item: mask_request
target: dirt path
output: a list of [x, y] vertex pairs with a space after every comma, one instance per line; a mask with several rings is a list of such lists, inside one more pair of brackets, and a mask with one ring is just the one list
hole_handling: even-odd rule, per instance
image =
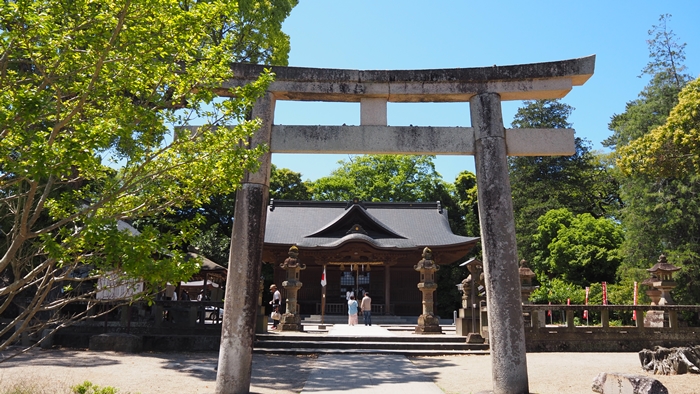
[[[87, 380], [102, 386], [112, 386], [119, 389], [119, 393], [146, 394], [210, 393], [214, 392], [216, 352], [188, 353], [145, 353], [136, 355], [101, 352], [66, 350], [36, 350], [0, 365], [0, 394], [10, 387], [24, 387], [39, 388], [34, 392], [42, 394], [67, 393], [69, 387]], [[527, 355], [530, 391], [540, 393], [592, 393], [591, 382], [599, 372], [621, 372], [643, 374], [636, 353], [531, 353]], [[491, 389], [491, 356], [443, 356], [409, 358], [446, 393], [472, 393]], [[252, 393], [300, 393], [316, 360], [314, 356], [267, 355], [255, 354], [253, 360]], [[656, 376], [674, 394], [700, 393], [700, 376], [696, 375]]]

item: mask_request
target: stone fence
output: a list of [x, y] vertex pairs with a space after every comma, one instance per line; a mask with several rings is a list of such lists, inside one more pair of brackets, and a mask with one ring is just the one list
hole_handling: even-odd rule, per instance
[[[603, 352], [637, 351], [655, 346], [674, 347], [700, 344], [700, 327], [684, 327], [679, 323], [678, 316], [680, 312], [700, 313], [700, 306], [673, 305], [669, 306], [629, 305], [523, 305], [523, 312], [526, 317], [525, 333], [527, 352], [548, 351]], [[610, 326], [610, 313], [622, 311], [636, 311], [637, 319], [634, 326]], [[581, 316], [586, 309], [591, 314], [599, 315], [600, 325], [574, 325], [574, 315]], [[553, 315], [564, 312], [566, 321], [561, 325], [545, 324], [549, 310]]]

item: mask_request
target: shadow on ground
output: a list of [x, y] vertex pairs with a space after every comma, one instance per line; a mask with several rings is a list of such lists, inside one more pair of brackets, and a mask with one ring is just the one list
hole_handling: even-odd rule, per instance
[[[37, 366], [47, 365], [50, 366], [75, 367], [90, 367], [116, 365], [122, 362], [111, 358], [96, 355], [88, 358], [82, 356], [86, 352], [78, 350], [59, 350], [53, 349], [45, 350], [35, 348], [28, 352], [18, 355], [0, 363], [0, 369], [11, 368], [16, 365], [23, 364], [29, 364]], [[0, 354], [0, 361], [4, 360], [16, 354], [19, 350], [10, 349]]]
[[[408, 359], [411, 363], [421, 370], [423, 375], [434, 380], [441, 374], [437, 371], [444, 368], [457, 367], [458, 364], [448, 359], [443, 359], [423, 356], [418, 358], [409, 356]], [[429, 372], [428, 368], [433, 369]]]
[[[253, 354], [251, 383], [253, 387], [273, 391], [285, 391], [300, 392], [303, 388], [309, 374], [313, 370], [317, 355], [293, 355]], [[191, 353], [145, 353], [138, 356], [143, 357], [150, 357], [159, 358], [163, 369], [175, 370], [181, 373], [185, 373], [202, 381], [215, 382], [217, 373], [216, 369], [218, 358], [218, 352], [195, 352]]]

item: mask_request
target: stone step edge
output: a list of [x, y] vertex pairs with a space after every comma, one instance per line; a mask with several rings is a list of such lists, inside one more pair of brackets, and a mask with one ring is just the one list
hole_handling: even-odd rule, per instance
[[456, 355], [490, 355], [490, 350], [468, 350], [464, 351], [460, 350], [411, 350], [389, 349], [330, 349], [298, 348], [291, 349], [281, 348], [261, 348], [255, 347], [253, 350], [254, 353], [263, 354], [391, 354], [411, 356], [433, 356]]
[[269, 345], [273, 346], [277, 345], [294, 346], [303, 347], [303, 345], [314, 346], [325, 346], [354, 345], [359, 348], [373, 346], [392, 346], [415, 347], [455, 347], [478, 348], [488, 348], [488, 345], [484, 344], [452, 343], [441, 343], [419, 342], [408, 343], [402, 342], [366, 342], [356, 343], [344, 341], [342, 342], [315, 341], [257, 341], [255, 345], [259, 346], [265, 344], [265, 346]]
[[279, 334], [257, 334], [258, 340], [274, 342], [277, 341], [295, 341], [302, 342], [306, 341], [319, 342], [356, 342], [413, 343], [447, 343], [456, 344], [466, 343], [467, 337], [424, 336], [406, 337], [371, 337], [339, 336], [321, 336], [311, 335], [307, 336], [294, 334], [293, 335]]

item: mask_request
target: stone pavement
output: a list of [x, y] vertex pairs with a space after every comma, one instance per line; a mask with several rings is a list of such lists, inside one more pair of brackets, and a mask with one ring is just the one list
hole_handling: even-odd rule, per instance
[[444, 392], [404, 356], [398, 355], [349, 355], [329, 354], [320, 356], [316, 362], [315, 368], [310, 374], [303, 389], [302, 394], [310, 393], [319, 394], [342, 393], [359, 393], [404, 394], [408, 393], [443, 394]]
[[[438, 393], [437, 386], [446, 394], [475, 393], [492, 389], [491, 355], [475, 355], [408, 357], [375, 354], [315, 355], [253, 354], [251, 394], [283, 394], [343, 392], [381, 392], [387, 394], [399, 391], [403, 394], [422, 393]], [[69, 387], [87, 380], [101, 386], [114, 386], [123, 394], [157, 394], [168, 393], [209, 394], [214, 393], [218, 352], [179, 352], [130, 354], [69, 349], [35, 349], [0, 364], [0, 394], [14, 387], [36, 389], [10, 392], [33, 392], [45, 394], [64, 394], [70, 392]], [[699, 394], [700, 375], [694, 374], [663, 376], [643, 372], [637, 352], [619, 353], [528, 353], [527, 358], [530, 391], [543, 394], [590, 394], [593, 380], [601, 371], [647, 375], [658, 379], [674, 394]], [[402, 331], [396, 332], [378, 327], [336, 325], [332, 327], [333, 335], [409, 335]]]
[[[326, 394], [335, 393], [362, 393], [401, 394], [411, 393], [442, 394], [443, 392], [430, 378], [426, 376], [412, 363], [403, 355], [377, 355], [359, 354], [355, 355], [341, 354], [320, 355], [314, 369], [310, 374], [303, 389], [302, 393]], [[329, 331], [329, 335], [342, 336], [395, 336], [385, 328], [377, 326], [363, 326], [334, 325]]]

